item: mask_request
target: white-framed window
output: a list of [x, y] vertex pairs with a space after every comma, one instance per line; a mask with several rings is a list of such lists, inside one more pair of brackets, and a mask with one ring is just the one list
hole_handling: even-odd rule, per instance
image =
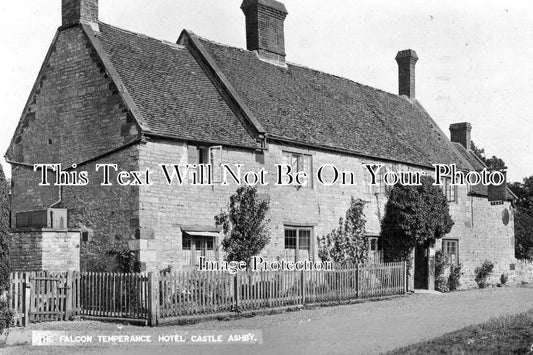
[[[312, 159], [312, 155], [286, 151], [282, 151], [282, 164], [285, 164], [291, 166], [293, 175], [297, 172], [305, 171], [307, 175], [307, 179], [306, 183], [301, 185], [302, 187], [313, 188], [313, 174]], [[283, 183], [287, 183], [286, 179]]]
[[285, 260], [288, 261], [313, 260], [313, 247], [312, 243], [313, 229], [312, 227], [301, 227], [285, 226], [284, 231], [284, 238]]
[[457, 200], [457, 186], [455, 185], [451, 185], [451, 180], [449, 177], [445, 177], [443, 178], [442, 179], [442, 184], [441, 189], [445, 196], [449, 202], [456, 202]]
[[443, 255], [447, 258], [448, 262], [455, 265], [459, 263], [458, 242], [458, 240], [450, 239], [443, 239], [442, 242], [442, 251]]
[[[209, 147], [189, 145], [188, 148], [188, 164], [194, 165], [192, 164], [198, 165], [202, 164], [205, 165], [209, 164], [211, 167], [211, 181], [214, 183], [221, 182], [222, 178], [222, 146], [213, 146]], [[189, 182], [193, 182], [193, 171], [199, 172], [199, 167], [195, 170], [189, 169]]]
[[[364, 193], [373, 195], [378, 194], [384, 194], [387, 190], [388, 185], [386, 185], [384, 175], [389, 171], [397, 171], [397, 164], [391, 164], [387, 165], [383, 164], [379, 164], [383, 166], [377, 171], [376, 176], [376, 184], [374, 185], [371, 184], [372, 180], [372, 175], [365, 166], [364, 169], [364, 176], [363, 180], [364, 188]], [[372, 165], [372, 170], [376, 171], [378, 164], [374, 164], [376, 165]]]

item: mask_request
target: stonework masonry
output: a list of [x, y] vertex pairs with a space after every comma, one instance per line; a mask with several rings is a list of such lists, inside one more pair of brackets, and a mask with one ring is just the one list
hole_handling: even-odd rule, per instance
[[[92, 241], [101, 240], [107, 243], [116, 239], [123, 240], [134, 238], [138, 225], [138, 190], [134, 187], [101, 187], [101, 173], [95, 173], [95, 165], [103, 163], [117, 164], [120, 170], [136, 170], [138, 149], [134, 143], [139, 137], [137, 126], [123, 103], [118, 91], [104, 69], [100, 60], [80, 27], [72, 27], [59, 31], [34, 87], [14, 141], [13, 160], [27, 164], [13, 164], [12, 223], [14, 227], [16, 212], [44, 209], [59, 201], [69, 209], [69, 227], [88, 231]], [[64, 170], [77, 163], [79, 170], [88, 170], [91, 177], [89, 186], [62, 188], [61, 195], [58, 186], [39, 186], [40, 176], [32, 170], [31, 163], [61, 163]], [[101, 156], [90, 163], [82, 163]], [[114, 154], [102, 156], [115, 150]]]
[[70, 270], [80, 271], [80, 231], [65, 231], [40, 230], [38, 231], [14, 231], [13, 236], [13, 242], [10, 250], [11, 260], [11, 267], [17, 271], [39, 271], [44, 270], [52, 272], [62, 272]]

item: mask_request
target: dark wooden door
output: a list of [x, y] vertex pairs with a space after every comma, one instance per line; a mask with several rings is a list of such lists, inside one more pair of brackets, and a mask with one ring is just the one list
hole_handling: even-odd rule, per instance
[[414, 275], [414, 285], [415, 289], [428, 289], [428, 275], [429, 277], [428, 270], [428, 247], [425, 243], [424, 245], [417, 245], [415, 249]]

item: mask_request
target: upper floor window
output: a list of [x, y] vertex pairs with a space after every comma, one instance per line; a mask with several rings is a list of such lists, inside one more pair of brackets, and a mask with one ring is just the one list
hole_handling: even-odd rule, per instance
[[442, 190], [444, 194], [449, 202], [456, 202], [457, 196], [457, 186], [455, 185], [451, 185], [451, 179], [448, 177], [444, 177], [442, 183]]
[[[398, 166], [395, 164], [391, 164], [387, 165], [383, 164], [378, 164], [371, 166], [376, 175], [376, 184], [371, 184], [372, 180], [372, 175], [365, 166], [364, 171], [364, 192], [368, 194], [383, 194], [387, 192], [387, 188], [391, 188], [394, 186], [387, 185], [385, 181], [385, 174], [389, 171], [398, 171]], [[378, 170], [379, 165], [382, 167]]]
[[307, 173], [307, 181], [300, 186], [312, 188], [313, 186], [313, 177], [312, 160], [312, 156], [300, 153], [290, 152], [283, 151], [282, 156], [282, 164], [288, 165], [292, 168], [292, 173], [303, 171]]
[[[207, 165], [208, 163], [211, 167], [211, 179], [213, 183], [221, 182], [222, 176], [222, 146], [214, 146], [208, 147], [196, 146], [188, 145], [188, 164], [193, 164], [197, 165], [202, 164]], [[192, 181], [193, 169], [190, 168], [189, 181]], [[195, 171], [199, 171], [198, 167]]]

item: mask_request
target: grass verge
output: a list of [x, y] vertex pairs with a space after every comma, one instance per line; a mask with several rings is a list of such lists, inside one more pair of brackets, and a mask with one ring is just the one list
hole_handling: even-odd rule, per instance
[[386, 354], [529, 354], [533, 354], [533, 309], [524, 313], [512, 316], [507, 316], [493, 319], [481, 324], [467, 327], [444, 335], [429, 341], [418, 343], [389, 352]]

